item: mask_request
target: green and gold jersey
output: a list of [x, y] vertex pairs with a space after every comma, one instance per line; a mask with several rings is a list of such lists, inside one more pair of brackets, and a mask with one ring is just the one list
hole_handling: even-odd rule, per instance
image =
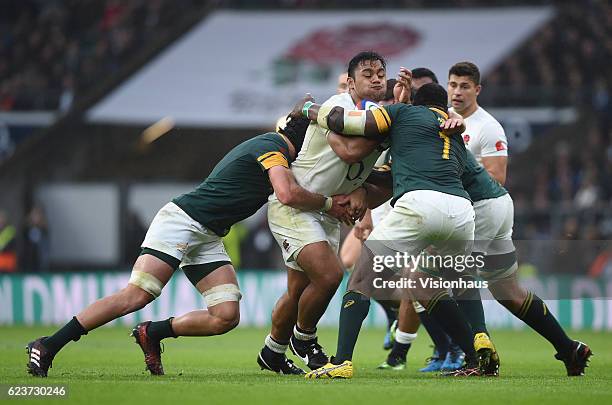
[[391, 117], [391, 125], [388, 133], [391, 143], [390, 153], [393, 160], [391, 167], [394, 182], [392, 204], [406, 192], [417, 190], [433, 190], [470, 199], [462, 185], [461, 178], [465, 166], [466, 156], [466, 149], [460, 134], [450, 136], [444, 135], [440, 130], [439, 126], [449, 116], [443, 111], [432, 108], [402, 104], [395, 104], [384, 107]]
[[214, 168], [210, 174], [194, 191], [178, 197], [172, 200], [191, 217], [220, 236], [225, 236], [229, 231], [232, 225], [252, 215], [267, 202], [268, 197], [273, 190], [266, 171], [272, 167], [281, 165], [288, 168], [290, 159], [287, 143], [279, 134], [271, 132], [257, 136], [240, 144], [231, 150]]
[[473, 202], [499, 197], [508, 193], [506, 189], [501, 184], [491, 177], [487, 171], [477, 162], [473, 154], [468, 150], [465, 169], [461, 178], [463, 186], [468, 193]]

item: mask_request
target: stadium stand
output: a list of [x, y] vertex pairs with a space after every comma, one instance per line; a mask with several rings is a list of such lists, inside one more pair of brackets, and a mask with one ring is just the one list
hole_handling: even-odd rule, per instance
[[135, 51], [168, 34], [185, 10], [202, 7], [205, 2], [200, 0], [156, 0], [152, 1], [132, 0], [45, 1], [26, 0], [3, 2], [0, 19], [0, 110], [66, 110], [90, 91], [103, 78], [117, 73], [133, 56]]

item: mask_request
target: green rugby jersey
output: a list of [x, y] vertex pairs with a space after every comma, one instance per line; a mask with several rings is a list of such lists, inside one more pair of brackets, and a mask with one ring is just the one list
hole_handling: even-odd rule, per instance
[[473, 154], [468, 151], [465, 169], [464, 173], [461, 178], [463, 185], [473, 202], [500, 197], [508, 193], [506, 189], [501, 184], [491, 177], [488, 173], [476, 160]]
[[266, 171], [272, 167], [280, 165], [288, 168], [290, 159], [287, 143], [278, 133], [270, 132], [255, 137], [240, 144], [232, 149], [214, 168], [208, 177], [193, 191], [177, 197], [172, 200], [191, 217], [220, 236], [225, 236], [229, 231], [232, 225], [252, 215], [265, 204], [273, 190]]
[[391, 119], [391, 125], [388, 134], [391, 141], [390, 153], [393, 161], [391, 168], [394, 182], [392, 204], [406, 192], [418, 190], [433, 190], [466, 198], [470, 198], [462, 185], [461, 179], [466, 161], [466, 149], [461, 135], [446, 136], [440, 130], [439, 125], [448, 117], [445, 112], [437, 109], [403, 104], [395, 104], [385, 107]]

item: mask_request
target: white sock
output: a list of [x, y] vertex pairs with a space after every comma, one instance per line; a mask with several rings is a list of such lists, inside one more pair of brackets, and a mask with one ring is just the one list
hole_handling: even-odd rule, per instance
[[294, 328], [293, 333], [295, 337], [299, 340], [306, 341], [315, 339], [317, 336], [315, 331], [311, 333], [306, 333], [298, 331], [297, 326], [297, 324]]
[[287, 343], [284, 345], [277, 342], [272, 338], [270, 334], [266, 336], [265, 341], [265, 346], [269, 348], [271, 350], [276, 353], [283, 354], [285, 353], [288, 347]]
[[399, 343], [404, 344], [411, 344], [416, 338], [418, 333], [414, 333], [414, 334], [401, 331], [401, 330], [397, 329], [396, 332], [395, 336], [395, 340]]

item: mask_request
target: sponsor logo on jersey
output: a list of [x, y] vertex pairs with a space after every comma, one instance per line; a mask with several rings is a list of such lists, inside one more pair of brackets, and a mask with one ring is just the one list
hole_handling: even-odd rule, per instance
[[283, 240], [283, 247], [288, 253], [290, 245], [289, 244], [287, 240], [285, 240], [287, 239]]
[[499, 140], [501, 141], [497, 141], [495, 145], [496, 146], [496, 150], [499, 151], [505, 150], [507, 149], [506, 145], [503, 141]]
[[345, 303], [344, 308], [347, 308], [353, 305], [356, 302], [353, 300], [349, 300]]

